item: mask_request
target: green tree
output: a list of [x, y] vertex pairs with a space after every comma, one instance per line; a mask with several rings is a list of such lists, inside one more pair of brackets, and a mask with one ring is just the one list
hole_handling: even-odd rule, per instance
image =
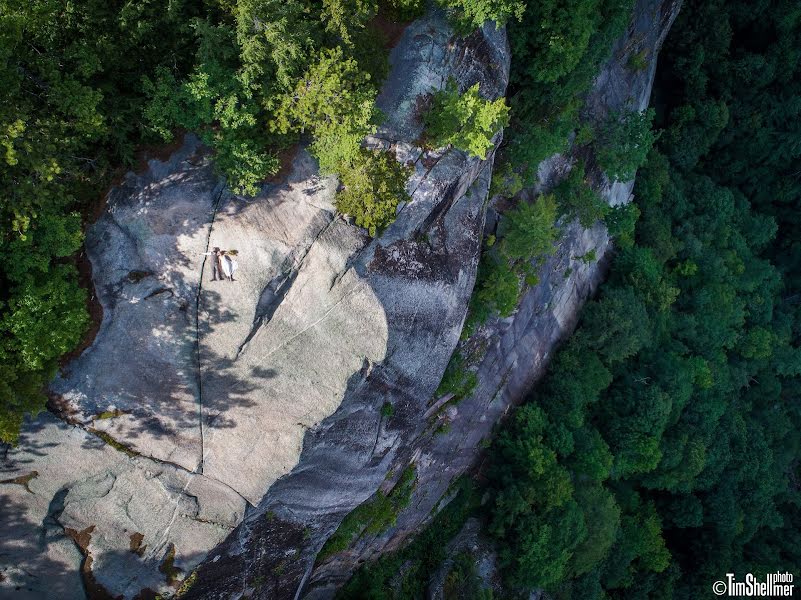
[[[319, 24], [310, 16], [307, 3], [299, 0], [237, 0], [231, 11], [236, 20], [236, 39], [241, 67], [232, 71], [230, 75], [236, 75], [243, 87], [251, 91], [259, 98], [269, 99], [274, 92], [278, 93], [289, 89], [296, 78], [302, 73], [317, 45]], [[201, 48], [197, 63], [202, 64], [208, 62]]]
[[374, 0], [323, 0], [323, 8], [322, 19], [326, 26], [326, 31], [336, 34], [346, 45], [353, 45], [353, 32], [364, 30], [369, 20], [373, 18], [378, 12], [378, 2]]
[[445, 89], [438, 92], [434, 95], [431, 108], [426, 117], [426, 135], [434, 146], [452, 145], [484, 160], [493, 144], [492, 140], [501, 129], [509, 123], [509, 109], [503, 97], [494, 101], [486, 100], [479, 95], [479, 83], [475, 84], [464, 93], [460, 94], [455, 80], [450, 79]]
[[600, 166], [612, 180], [625, 181], [633, 179], [637, 169], [644, 164], [649, 151], [658, 136], [650, 129], [654, 116], [653, 108], [640, 112], [632, 111], [621, 114], [611, 114], [601, 128], [596, 139], [595, 145], [596, 157]]
[[437, 0], [439, 4], [447, 9], [459, 32], [465, 35], [480, 27], [487, 21], [493, 21], [497, 27], [502, 27], [510, 18], [520, 19], [527, 5], [521, 0]]
[[607, 289], [599, 300], [587, 304], [582, 315], [583, 326], [578, 334], [583, 348], [597, 352], [607, 364], [613, 364], [634, 356], [647, 344], [651, 342], [649, 315], [643, 302], [630, 286]]
[[583, 513], [583, 518], [586, 525], [587, 535], [574, 549], [569, 571], [573, 578], [590, 572], [606, 559], [619, 533], [621, 511], [612, 494], [601, 485], [581, 485], [576, 488], [576, 500]]
[[597, 221], [604, 218], [610, 209], [607, 203], [588, 184], [585, 177], [585, 170], [583, 162], [580, 162], [573, 167], [565, 180], [556, 187], [554, 194], [559, 202], [561, 212], [572, 218], [577, 218], [582, 227], [587, 228], [594, 226]]
[[505, 317], [512, 314], [516, 306], [521, 288], [520, 275], [526, 276], [527, 283], [534, 283], [533, 271], [544, 258], [553, 253], [558, 233], [555, 225], [557, 209], [553, 195], [540, 196], [535, 203], [523, 202], [504, 216], [498, 229], [503, 240], [484, 252], [478, 270], [474, 293], [471, 299], [465, 331], [469, 336], [477, 324], [484, 323], [493, 313]]
[[357, 225], [366, 228], [373, 237], [394, 220], [399, 203], [409, 199], [405, 189], [409, 169], [399, 164], [389, 152], [361, 149], [352, 163], [341, 172], [342, 191], [337, 195], [336, 204], [338, 210], [353, 217]]
[[522, 260], [526, 261], [536, 258], [548, 256], [554, 252], [555, 243], [558, 238], [558, 231], [555, 226], [557, 214], [557, 205], [553, 195], [542, 195], [534, 202], [520, 202], [517, 207], [508, 213], [502, 223], [502, 239], [500, 243], [500, 249], [503, 256], [511, 260]]
[[312, 131], [315, 139], [309, 150], [319, 159], [321, 170], [326, 173], [339, 173], [355, 162], [360, 155], [361, 144], [365, 136], [375, 131], [378, 116], [374, 101], [377, 93], [369, 74], [362, 71], [354, 59], [345, 57], [342, 48], [322, 50], [317, 59], [298, 81], [291, 93], [284, 95], [276, 111], [272, 127], [280, 133]]
[[511, 39], [513, 53], [517, 56], [526, 56], [525, 63], [517, 67], [524, 70], [527, 76], [538, 82], [552, 83], [574, 70], [587, 51], [592, 36], [598, 28], [601, 19], [600, 4], [598, 0], [547, 0], [528, 3], [521, 23], [513, 26]]
[[636, 204], [631, 203], [612, 207], [605, 214], [603, 218], [608, 230], [609, 235], [616, 243], [619, 247], [624, 248], [631, 247], [634, 243], [635, 226], [640, 215], [640, 210]]
[[470, 317], [466, 328], [470, 331], [475, 324], [485, 322], [493, 314], [497, 314], [503, 318], [510, 316], [515, 311], [520, 290], [520, 279], [514, 271], [508, 261], [494, 252], [485, 252], [482, 256], [477, 275], [476, 287], [470, 302]]

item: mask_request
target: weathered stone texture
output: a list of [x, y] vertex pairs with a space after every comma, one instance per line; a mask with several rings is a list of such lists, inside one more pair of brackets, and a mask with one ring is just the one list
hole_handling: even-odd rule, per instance
[[[454, 149], [425, 150], [417, 146], [422, 125], [418, 102], [453, 78], [464, 88], [478, 82], [487, 98], [503, 96], [510, 62], [504, 32], [491, 26], [463, 41], [455, 38], [439, 12], [410, 25], [392, 56], [392, 71], [379, 101], [387, 122], [367, 143], [384, 148], [414, 167], [408, 186], [410, 197], [393, 224], [375, 240], [334, 212], [335, 178], [319, 177], [314, 160], [302, 149], [294, 158], [288, 177], [249, 200], [231, 195], [214, 172], [210, 157], [192, 136], [167, 162], [152, 161], [147, 174], [130, 176], [109, 195], [107, 209], [88, 232], [86, 245], [104, 318], [93, 345], [63, 371], [51, 387], [68, 424], [48, 414], [26, 424], [21, 444], [2, 455], [1, 511], [13, 526], [0, 533], [1, 594], [16, 586], [28, 586], [40, 598], [53, 578], [46, 566], [57, 564], [65, 597], [102, 593], [131, 598], [143, 590], [167, 594], [225, 538], [199, 574], [195, 593], [210, 598], [248, 590], [261, 597], [294, 595], [321, 545], [344, 515], [393, 477], [388, 471], [425, 425], [420, 416], [439, 381], [460, 333], [476, 272], [492, 158], [483, 161]], [[214, 247], [238, 251], [236, 281], [212, 281], [212, 258], [205, 254]], [[50, 469], [53, 477], [31, 479], [29, 492], [15, 481]], [[265, 571], [275, 579], [257, 590]], [[393, 405], [392, 417], [381, 414], [385, 402]]]

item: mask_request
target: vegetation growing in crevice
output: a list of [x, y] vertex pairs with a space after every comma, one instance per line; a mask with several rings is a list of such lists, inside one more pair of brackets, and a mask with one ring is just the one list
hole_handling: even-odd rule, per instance
[[174, 565], [176, 553], [176, 546], [171, 542], [168, 547], [164, 558], [159, 567], [159, 571], [164, 574], [166, 583], [171, 586], [175, 584], [180, 576], [181, 571], [182, 570]]
[[463, 477], [453, 485], [453, 498], [434, 516], [430, 525], [407, 546], [399, 551], [382, 555], [376, 562], [362, 567], [347, 584], [337, 592], [336, 599], [343, 600], [420, 598], [434, 573], [446, 556], [447, 544], [460, 530], [468, 517], [474, 514], [480, 503], [480, 497], [472, 481]]
[[392, 490], [387, 495], [379, 489], [375, 495], [357, 507], [346, 516], [337, 529], [326, 542], [318, 554], [316, 561], [320, 562], [331, 555], [346, 549], [356, 539], [362, 535], [378, 535], [394, 524], [398, 514], [409, 503], [416, 479], [416, 471], [414, 466], [410, 465], [403, 472]]
[[453, 400], [457, 401], [469, 395], [477, 384], [477, 377], [475, 372], [471, 371], [464, 358], [459, 351], [455, 351], [450, 360], [446, 368], [445, 372], [435, 393], [435, 399], [449, 394], [453, 394]]
[[536, 270], [548, 256], [554, 252], [558, 236], [557, 221], [557, 204], [553, 195], [542, 195], [533, 202], [522, 202], [514, 209], [505, 214], [499, 227], [499, 241], [483, 251], [473, 295], [470, 302], [468, 316], [462, 337], [468, 337], [493, 314], [502, 317], [510, 316], [517, 305], [523, 282], [530, 286], [536, 284]]
[[622, 114], [612, 113], [601, 126], [594, 143], [596, 158], [599, 165], [612, 181], [627, 181], [633, 179], [638, 168], [644, 164], [649, 151], [658, 137], [650, 128], [655, 114], [653, 108], [641, 112], [629, 111]]
[[591, 228], [598, 221], [604, 219], [610, 210], [609, 206], [597, 192], [586, 181], [584, 162], [580, 162], [573, 166], [567, 177], [554, 190], [554, 194], [558, 201], [560, 212], [571, 220], [577, 219], [583, 228]]
[[443, 600], [493, 600], [493, 589], [487, 587], [477, 572], [475, 557], [468, 552], [461, 552], [454, 557], [451, 567], [446, 575], [442, 587], [442, 594]]
[[503, 96], [494, 101], [483, 99], [479, 93], [481, 86], [477, 83], [463, 93], [459, 92], [456, 81], [450, 78], [444, 89], [434, 94], [431, 107], [426, 116], [426, 139], [435, 147], [451, 145], [483, 160], [493, 145], [492, 139], [509, 121], [509, 109]]
[[95, 435], [107, 444], [116, 450], [122, 452], [130, 457], [136, 457], [141, 455], [139, 453], [128, 446], [120, 442], [107, 432], [93, 428], [89, 428], [86, 430]]

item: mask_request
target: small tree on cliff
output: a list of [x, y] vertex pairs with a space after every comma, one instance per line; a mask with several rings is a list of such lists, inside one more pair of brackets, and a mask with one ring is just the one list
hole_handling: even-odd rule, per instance
[[505, 25], [508, 20], [513, 17], [519, 21], [522, 17], [526, 9], [526, 3], [520, 0], [438, 0], [439, 4], [446, 8], [458, 31], [463, 34], [468, 34], [473, 30], [482, 26], [485, 21], [493, 21], [499, 27]]
[[373, 237], [395, 219], [397, 206], [402, 201], [409, 200], [405, 188], [409, 169], [398, 162], [389, 152], [361, 148], [349, 167], [341, 171], [341, 181], [343, 189], [336, 198], [336, 207], [342, 212], [353, 216], [356, 224], [367, 229]]
[[655, 115], [653, 108], [642, 112], [632, 111], [622, 114], [612, 113], [601, 128], [596, 144], [596, 155], [599, 164], [611, 180], [626, 181], [633, 179], [637, 169], [645, 163], [648, 153], [659, 136], [650, 129]]
[[438, 92], [434, 95], [432, 107], [426, 118], [427, 133], [432, 144], [436, 146], [452, 145], [484, 160], [488, 151], [492, 146], [492, 139], [501, 129], [509, 124], [509, 109], [503, 97], [493, 101], [482, 98], [479, 93], [478, 82], [463, 94], [459, 93], [457, 83], [451, 78], [444, 90]]

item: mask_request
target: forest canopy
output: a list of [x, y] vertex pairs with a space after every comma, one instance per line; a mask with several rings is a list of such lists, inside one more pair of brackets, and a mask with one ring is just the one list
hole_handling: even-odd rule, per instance
[[[655, 94], [656, 122], [665, 132], [638, 175], [634, 198], [641, 214], [632, 245], [619, 249], [598, 298], [585, 307], [578, 330], [556, 357], [531, 402], [517, 412], [494, 444], [488, 531], [495, 537], [508, 583], [514, 588], [547, 588], [555, 598], [703, 597], [723, 572], [762, 573], [801, 565], [796, 539], [799, 525], [799, 396], [801, 314], [798, 308], [798, 211], [801, 189], [794, 174], [799, 158], [797, 109], [800, 91], [801, 14], [787, 2], [690, 2], [686, 2], [663, 51]], [[611, 116], [596, 140], [598, 163], [613, 177], [630, 179], [654, 138], [644, 123], [655, 117], [650, 113]], [[571, 192], [571, 207], [579, 217], [592, 203]]]

